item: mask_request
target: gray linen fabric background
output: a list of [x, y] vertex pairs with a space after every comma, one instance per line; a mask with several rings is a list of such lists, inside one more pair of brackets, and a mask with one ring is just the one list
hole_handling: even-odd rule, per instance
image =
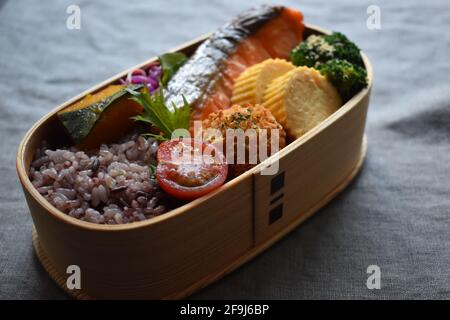
[[[369, 139], [369, 152], [363, 169], [354, 183], [330, 204], [281, 241], [252, 261], [223, 279], [194, 295], [194, 299], [212, 298], [337, 299], [435, 298], [450, 299], [450, 58], [450, 9], [447, 1], [305, 1], [277, 1], [304, 11], [306, 22], [344, 32], [364, 50], [373, 62], [375, 77], [366, 131]], [[266, 1], [211, 0], [205, 1], [72, 1], [0, 1], [0, 294], [0, 298], [31, 299], [67, 299], [66, 295], [51, 281], [34, 256], [31, 244], [32, 221], [15, 172], [15, 155], [20, 139], [36, 120], [65, 100], [124, 69], [216, 28], [242, 10]], [[77, 3], [81, 8], [81, 30], [67, 30], [66, 25], [66, 7]], [[381, 268], [381, 290], [368, 290], [366, 286], [366, 268], [373, 263]], [[373, 3], [381, 8], [381, 30], [369, 30], [366, 26], [366, 9]]]

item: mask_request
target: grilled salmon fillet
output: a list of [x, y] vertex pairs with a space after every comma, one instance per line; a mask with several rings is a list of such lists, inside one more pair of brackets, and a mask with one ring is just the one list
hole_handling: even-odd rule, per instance
[[275, 58], [288, 59], [290, 52], [303, 38], [303, 16], [301, 12], [282, 6], [261, 6], [244, 12], [215, 32], [197, 48], [195, 52], [170, 80], [165, 90], [165, 97], [170, 106], [172, 102], [177, 106], [183, 105], [182, 95], [190, 103], [193, 110], [192, 120], [205, 120], [210, 113], [229, 108], [231, 104], [231, 98], [234, 82], [245, 69], [266, 59]]

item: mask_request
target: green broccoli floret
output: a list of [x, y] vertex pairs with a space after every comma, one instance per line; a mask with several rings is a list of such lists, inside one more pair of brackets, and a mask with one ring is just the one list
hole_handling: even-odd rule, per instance
[[367, 86], [367, 72], [363, 67], [353, 64], [345, 60], [333, 59], [317, 66], [317, 70], [323, 75], [335, 86], [343, 100], [346, 101], [363, 88]]
[[364, 65], [361, 57], [359, 48], [344, 35], [338, 32], [334, 32], [329, 35], [311, 35], [291, 51], [291, 59], [294, 65], [301, 66], [316, 67], [332, 59], [346, 60], [356, 65], [363, 67]]
[[343, 100], [346, 101], [367, 85], [367, 74], [361, 57], [359, 48], [344, 35], [338, 32], [335, 32], [329, 35], [311, 35], [291, 51], [291, 60], [294, 65], [312, 67], [318, 70], [335, 86]]

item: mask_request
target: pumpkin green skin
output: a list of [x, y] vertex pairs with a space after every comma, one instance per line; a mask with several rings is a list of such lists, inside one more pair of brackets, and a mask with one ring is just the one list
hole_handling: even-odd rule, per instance
[[111, 95], [106, 97], [101, 100], [90, 105], [77, 110], [67, 111], [62, 110], [62, 111], [58, 113], [58, 117], [75, 144], [80, 144], [89, 134], [94, 127], [98, 120], [102, 117], [103, 113], [119, 99], [130, 95], [127, 89], [138, 90], [142, 88], [143, 84], [137, 84], [135, 85], [129, 85]]

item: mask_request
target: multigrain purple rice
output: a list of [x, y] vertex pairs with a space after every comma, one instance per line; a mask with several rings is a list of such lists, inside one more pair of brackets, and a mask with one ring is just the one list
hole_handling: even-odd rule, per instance
[[133, 135], [121, 143], [109, 145], [101, 145], [98, 151], [89, 154], [74, 147], [63, 149], [52, 150], [48, 149], [45, 142], [37, 151], [29, 172], [31, 181], [38, 191], [56, 208], [72, 217], [85, 221], [101, 224], [120, 224], [149, 219], [165, 212], [164, 195], [151, 173], [150, 166], [156, 164], [156, 155], [158, 148], [158, 142], [151, 138], [147, 138], [140, 135]]

